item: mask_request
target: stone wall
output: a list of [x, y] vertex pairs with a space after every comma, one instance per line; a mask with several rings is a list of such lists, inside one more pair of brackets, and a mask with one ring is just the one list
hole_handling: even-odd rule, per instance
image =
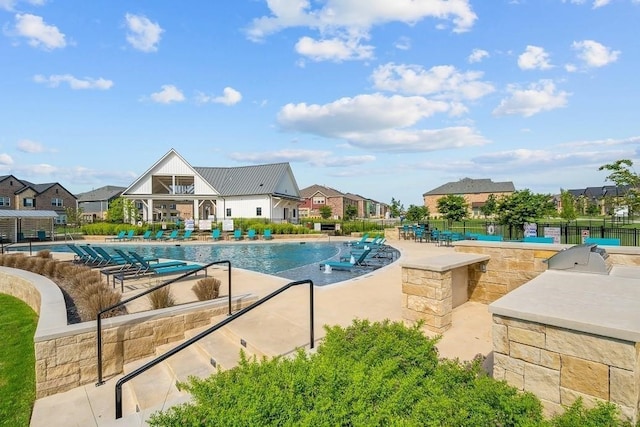
[[640, 404], [640, 345], [636, 343], [503, 316], [493, 315], [494, 378], [505, 381], [520, 390], [531, 392], [541, 399], [548, 416], [564, 412], [563, 406], [570, 405], [580, 396], [587, 407], [592, 407], [599, 401], [610, 401], [619, 407], [623, 417], [635, 423], [638, 418], [638, 408]]
[[456, 252], [491, 256], [485, 272], [473, 271], [469, 284], [469, 300], [487, 304], [492, 302], [522, 285], [548, 269], [544, 261], [563, 249], [566, 245], [507, 242], [463, 241], [454, 243]]
[[[66, 308], [62, 294], [57, 285], [45, 277], [26, 271], [4, 267], [0, 267], [0, 292], [15, 296], [29, 305], [39, 316], [38, 324], [34, 338], [36, 365], [36, 397], [38, 398], [66, 391], [79, 386], [98, 381], [97, 360], [96, 321], [67, 325]], [[212, 324], [215, 318], [228, 314], [228, 300], [225, 298], [211, 301], [197, 302], [164, 309], [125, 315], [103, 320], [102, 332], [103, 352], [103, 379], [123, 372], [124, 365], [135, 360], [154, 355], [157, 346], [185, 339], [185, 331]], [[255, 296], [244, 295], [233, 298], [232, 308], [235, 312], [256, 301]]]

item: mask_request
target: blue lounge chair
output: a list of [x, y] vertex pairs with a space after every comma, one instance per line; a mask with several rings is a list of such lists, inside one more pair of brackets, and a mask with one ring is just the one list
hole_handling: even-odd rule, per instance
[[153, 240], [162, 240], [164, 235], [164, 230], [160, 230], [150, 239]]
[[369, 233], [364, 233], [360, 239], [356, 241], [351, 241], [345, 242], [345, 245], [351, 246], [355, 246], [360, 245], [366, 243], [367, 240], [369, 236]]
[[135, 239], [140, 239], [144, 241], [146, 241], [151, 240], [152, 236], [152, 230], [146, 230], [142, 236], [135, 237], [137, 238]]
[[98, 267], [108, 264], [108, 260], [103, 257], [98, 253], [94, 249], [88, 245], [79, 245], [80, 249], [87, 253], [91, 259], [84, 264], [89, 264]]
[[[187, 264], [186, 262], [178, 261], [170, 261], [151, 264], [146, 262], [140, 255], [135, 252], [128, 252], [142, 267], [140, 271], [131, 273], [127, 272], [113, 274], [113, 286], [115, 287], [117, 281], [120, 281], [121, 289], [123, 289], [124, 280], [128, 278], [153, 275], [154, 276], [178, 274], [183, 274], [199, 270], [203, 267], [198, 264]], [[205, 268], [205, 278], [207, 274], [207, 272]]]
[[122, 240], [126, 240], [130, 241], [134, 239], [135, 237], [135, 231], [134, 229], [130, 229], [125, 235], [122, 239]]
[[585, 238], [585, 244], [592, 244], [610, 246], [620, 246], [622, 241], [618, 238], [593, 238], [589, 237], [591, 238]]
[[91, 262], [92, 261], [92, 257], [87, 253], [83, 251], [74, 244], [67, 244], [67, 245], [74, 253], [74, 262], [79, 263], [86, 264]]
[[211, 239], [215, 240], [219, 240], [222, 238], [220, 229], [214, 229], [212, 230]]
[[236, 229], [235, 231], [234, 229], [234, 234], [233, 236], [234, 240], [241, 240], [242, 238], [242, 230], [240, 229]]
[[121, 230], [116, 236], [107, 237], [106, 236], [105, 241], [120, 241], [124, 239], [126, 234], [126, 232], [125, 230]]
[[528, 243], [552, 243], [554, 242], [553, 237], [549, 237], [529, 236], [525, 236], [523, 240], [523, 242]]
[[163, 240], [176, 240], [178, 236], [179, 232], [179, 229], [174, 229], [169, 235], [169, 236], [163, 238]]
[[177, 240], [190, 240], [192, 239], [191, 235], [193, 231], [192, 229], [188, 229], [187, 231], [186, 229], [183, 235], [178, 235], [176, 239]]
[[271, 231], [271, 229], [265, 229], [263, 232], [263, 239], [266, 240], [271, 240], [273, 237]]
[[249, 229], [247, 233], [247, 239], [252, 240], [253, 240], [257, 239], [256, 230], [254, 229]]
[[112, 255], [107, 252], [104, 248], [95, 246], [92, 249], [101, 257], [105, 260], [107, 265], [123, 265], [127, 263], [125, 259], [118, 255]]
[[336, 270], [346, 270], [350, 271], [358, 267], [363, 267], [368, 265], [365, 260], [370, 253], [372, 248], [367, 248], [360, 253], [358, 257], [353, 256], [353, 262], [349, 261], [329, 261], [320, 264], [320, 268], [325, 268], [323, 267], [328, 266]]
[[182, 261], [175, 260], [162, 262], [159, 262], [157, 258], [155, 258], [156, 261], [152, 263], [148, 258], [142, 256], [136, 252], [130, 251], [127, 253], [119, 249], [114, 249], [117, 253], [131, 264], [140, 266], [140, 272], [142, 273], [154, 268], [173, 267], [187, 264], [186, 262]]

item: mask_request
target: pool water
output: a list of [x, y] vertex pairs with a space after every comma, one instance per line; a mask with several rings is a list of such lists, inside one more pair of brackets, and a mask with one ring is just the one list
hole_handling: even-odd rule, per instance
[[[328, 260], [339, 260], [341, 256], [349, 256], [350, 247], [341, 242], [292, 242], [278, 243], [274, 242], [267, 244], [223, 244], [173, 245], [169, 244], [153, 245], [148, 244], [138, 245], [134, 243], [121, 245], [105, 244], [92, 245], [104, 247], [108, 252], [113, 253], [112, 248], [117, 248], [127, 251], [135, 251], [141, 255], [203, 263], [208, 263], [214, 261], [230, 261], [232, 268], [240, 268], [285, 278], [293, 281], [310, 279], [317, 285], [326, 285], [350, 279], [371, 272], [373, 268], [356, 268], [351, 271], [344, 271], [332, 270], [329, 274], [320, 268], [319, 264]], [[33, 246], [32, 251], [47, 250], [55, 252], [72, 252], [65, 244], [54, 244]], [[12, 249], [29, 250], [29, 247], [12, 247]], [[81, 245], [86, 243], [76, 242]]]

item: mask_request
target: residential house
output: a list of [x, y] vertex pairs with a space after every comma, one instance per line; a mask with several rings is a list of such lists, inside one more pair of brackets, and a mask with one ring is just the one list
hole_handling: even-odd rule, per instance
[[498, 198], [503, 196], [512, 194], [515, 190], [513, 182], [494, 182], [489, 179], [477, 179], [465, 178], [458, 181], [450, 182], [440, 186], [423, 194], [424, 205], [429, 209], [430, 216], [435, 218], [440, 216], [437, 205], [439, 199], [448, 195], [459, 195], [464, 197], [470, 209], [469, 216], [474, 217], [482, 217], [480, 209], [486, 202], [491, 193]]
[[0, 176], [0, 239], [8, 241], [18, 241], [28, 238], [52, 238], [54, 224], [66, 224], [66, 207], [77, 208], [77, 198], [58, 183], [35, 184], [28, 181], [19, 179], [12, 175]]
[[383, 203], [370, 199], [364, 197], [360, 195], [351, 193], [346, 193], [347, 196], [352, 199], [357, 201], [358, 205], [358, 212], [357, 216], [360, 218], [376, 218], [381, 219], [386, 218], [387, 212], [389, 211], [389, 207], [387, 204]]
[[[575, 201], [578, 214], [583, 215], [616, 215], [621, 216], [620, 212], [624, 211], [627, 212], [624, 216], [628, 215], [628, 210], [621, 209], [624, 205], [623, 198], [629, 189], [629, 186], [623, 186], [607, 185], [599, 187], [588, 187], [580, 189], [571, 189], [566, 191], [571, 195]], [[558, 210], [562, 209], [561, 199], [559, 194], [556, 199], [558, 201], [557, 206]]]
[[321, 206], [327, 206], [331, 207], [332, 215], [332, 219], [339, 219], [344, 218], [348, 207], [351, 206], [358, 208], [358, 200], [354, 199], [343, 193], [335, 189], [320, 185], [312, 185], [299, 191], [304, 203], [300, 204], [301, 217], [321, 217], [320, 210]]
[[83, 193], [77, 195], [78, 209], [82, 209], [82, 219], [86, 222], [90, 222], [101, 221], [107, 219], [107, 213], [112, 202], [118, 198], [127, 187], [113, 186], [104, 186], [99, 188]]
[[282, 163], [234, 167], [193, 167], [176, 150], [171, 149], [122, 192], [122, 196], [133, 201], [139, 209], [142, 220], [149, 222], [165, 222], [192, 219], [198, 224], [199, 220], [223, 221], [244, 218], [260, 218], [275, 222], [298, 222], [298, 205], [302, 202], [299, 189], [289, 163]]

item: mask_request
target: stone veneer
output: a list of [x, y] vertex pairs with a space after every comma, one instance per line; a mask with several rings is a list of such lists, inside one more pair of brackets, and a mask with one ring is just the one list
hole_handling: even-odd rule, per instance
[[636, 342], [623, 340], [493, 314], [493, 356], [494, 360], [493, 377], [505, 381], [516, 388], [535, 394], [543, 403], [547, 415], [553, 415], [564, 411], [563, 406], [571, 405], [580, 396], [587, 407], [591, 407], [598, 401], [610, 401], [619, 407], [623, 417], [635, 423], [638, 418], [638, 409], [640, 402], [640, 345]]
[[[5, 293], [20, 299], [29, 305], [39, 316], [38, 324], [34, 338], [36, 362], [36, 397], [39, 398], [69, 390], [98, 380], [97, 365], [96, 321], [67, 325], [66, 308], [62, 294], [57, 285], [45, 277], [26, 271], [4, 267], [0, 267], [0, 293]], [[105, 319], [102, 323], [103, 359], [103, 377], [107, 378], [123, 372], [124, 365], [135, 360], [154, 355], [157, 346], [184, 339], [186, 331], [211, 324], [214, 317], [228, 314], [228, 300], [219, 300], [192, 303], [164, 309], [132, 314]], [[239, 310], [254, 302], [257, 297], [245, 295], [233, 299], [232, 310]]]

